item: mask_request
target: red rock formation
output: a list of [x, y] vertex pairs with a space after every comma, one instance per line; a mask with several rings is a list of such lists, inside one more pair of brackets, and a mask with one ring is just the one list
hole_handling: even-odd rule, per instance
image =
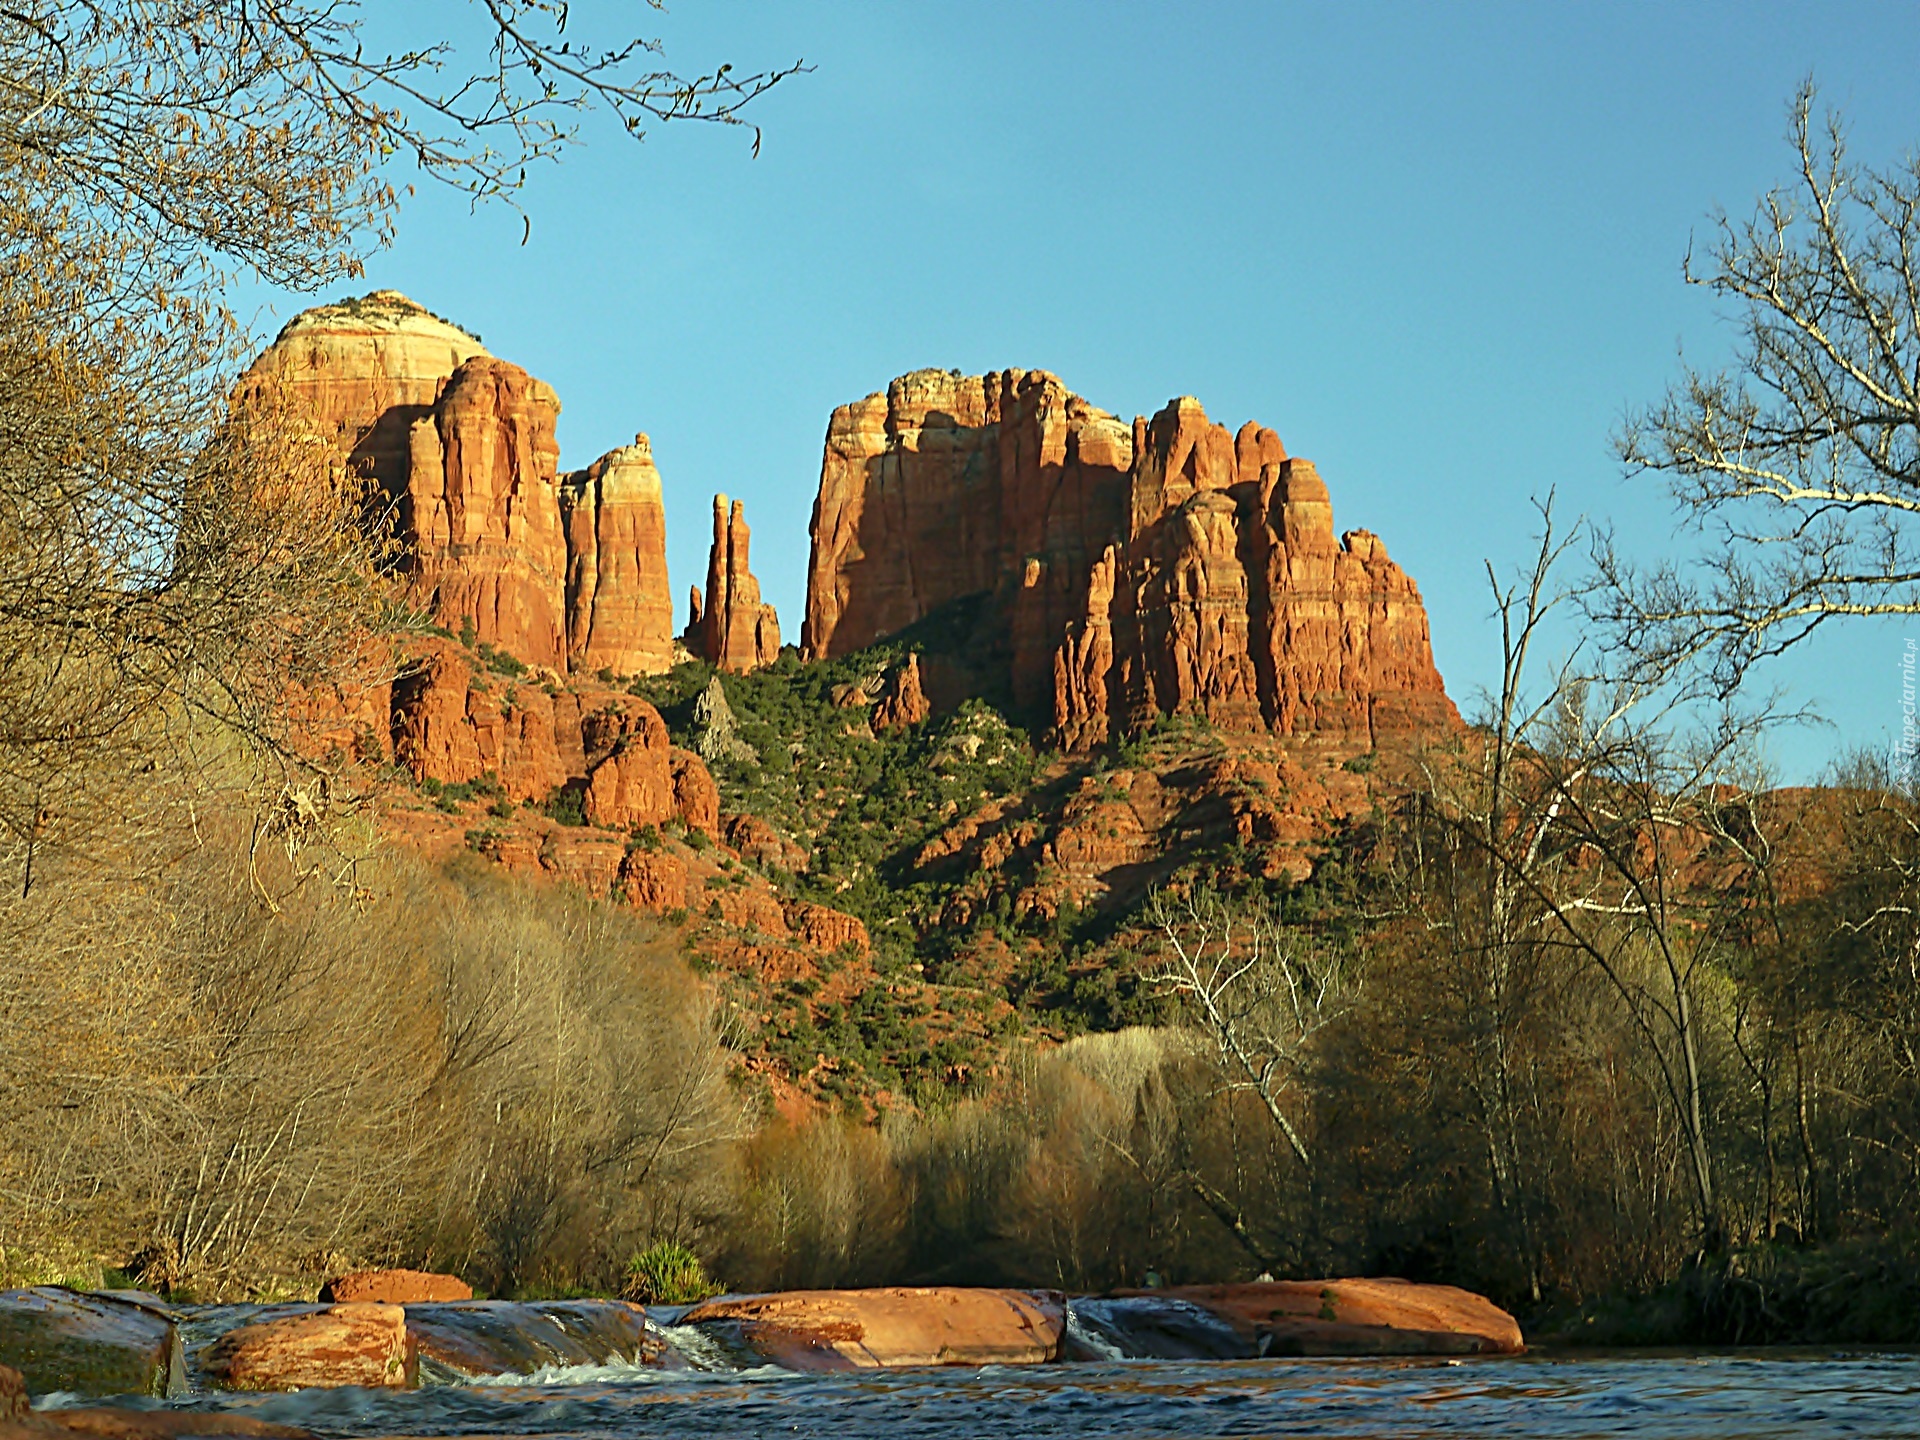
[[74, 1407], [64, 1405], [33, 1411], [21, 1372], [0, 1364], [0, 1440], [63, 1440], [80, 1435], [95, 1440], [179, 1440], [202, 1436], [248, 1436], [276, 1440], [315, 1440], [311, 1432], [239, 1415], [187, 1411], [137, 1410], [118, 1407]]
[[343, 463], [378, 482], [394, 500], [401, 565], [417, 605], [449, 632], [464, 632], [529, 664], [561, 671], [655, 673], [672, 664], [673, 636], [659, 480], [645, 436], [560, 481], [554, 427], [560, 404], [549, 386], [489, 354], [477, 341], [396, 292], [382, 291], [358, 300], [314, 308], [295, 318], [243, 377], [237, 396], [287, 405], [338, 451]]
[[656, 710], [641, 700], [625, 698], [583, 718], [582, 733], [588, 759], [584, 808], [588, 823], [604, 828], [625, 830], [666, 821], [676, 815], [672, 749], [667, 727]]
[[806, 869], [807, 854], [798, 844], [784, 836], [763, 818], [749, 814], [739, 814], [726, 817], [722, 831], [726, 844], [742, 858], [755, 863], [798, 874]]
[[673, 855], [637, 849], [627, 853], [621, 862], [616, 889], [621, 899], [637, 908], [659, 914], [687, 907], [688, 872], [684, 863]]
[[639, 1362], [669, 1368], [673, 1362], [659, 1331], [648, 1326], [644, 1307], [623, 1300], [584, 1300], [408, 1306], [407, 1323], [421, 1359], [471, 1378], [510, 1374], [526, 1376], [545, 1368]]
[[701, 758], [692, 752], [675, 748], [670, 751], [670, 768], [675, 812], [690, 830], [697, 830], [715, 839], [719, 838], [719, 789]]
[[369, 1303], [336, 1305], [324, 1311], [279, 1316], [232, 1330], [210, 1345], [202, 1364], [206, 1374], [222, 1387], [239, 1390], [292, 1390], [314, 1387], [410, 1388], [416, 1377], [416, 1350], [406, 1328], [403, 1306]]
[[243, 395], [271, 386], [311, 419], [315, 431], [337, 447], [341, 455], [397, 498], [407, 486], [410, 425], [429, 414], [449, 378], [466, 360], [489, 355], [477, 338], [436, 317], [397, 291], [383, 290], [358, 299], [311, 308], [291, 320], [240, 382]]
[[771, 663], [778, 655], [780, 644], [778, 620], [773, 606], [762, 603], [759, 585], [749, 568], [749, 529], [744, 520], [742, 503], [717, 494], [714, 501], [714, 528], [704, 600], [698, 589], [692, 593], [687, 644], [695, 653], [722, 670], [741, 674]]
[[405, 1269], [355, 1271], [326, 1281], [318, 1296], [320, 1303], [353, 1303], [360, 1302], [404, 1304], [465, 1301], [473, 1299], [472, 1287], [455, 1276]]
[[815, 512], [803, 650], [810, 658], [847, 654], [967, 596], [986, 595], [1009, 657], [1016, 704], [1050, 710], [1057, 739], [1080, 750], [1157, 716], [1194, 710], [1229, 730], [1326, 733], [1370, 745], [1376, 729], [1458, 723], [1432, 660], [1425, 614], [1416, 588], [1368, 531], [1334, 539], [1327, 492], [1308, 462], [1289, 459], [1276, 434], [1251, 423], [1232, 436], [1186, 397], [1127, 429], [1044, 373], [1012, 370], [973, 378], [926, 370], [898, 378], [887, 392], [836, 410], [829, 427]]
[[1065, 1329], [1064, 1310], [1058, 1296], [1017, 1290], [894, 1287], [884, 1289], [788, 1292], [706, 1302], [684, 1315], [680, 1324], [733, 1329], [747, 1346], [772, 1362], [794, 1369], [831, 1371], [934, 1365], [1037, 1364], [1058, 1358]]
[[798, 900], [788, 900], [782, 903], [781, 912], [786, 929], [807, 945], [818, 950], [830, 952], [851, 944], [861, 956], [869, 955], [871, 948], [869, 934], [863, 922], [857, 918], [825, 906]]
[[812, 659], [848, 653], [965, 596], [994, 593], [1012, 641], [1014, 696], [1021, 705], [1043, 704], [1052, 691], [1052, 652], [1071, 621], [1083, 615], [1087, 573], [1102, 548], [1093, 537], [1118, 534], [1125, 525], [1126, 477], [1132, 458], [1132, 435], [1117, 419], [1072, 394], [1050, 373], [1010, 370], [970, 378], [943, 371], [918, 371], [896, 379], [887, 391], [833, 412], [814, 514], [803, 652]]
[[1477, 1294], [1449, 1285], [1419, 1284], [1397, 1279], [1336, 1279], [1172, 1287], [1152, 1292], [1120, 1292], [1160, 1301], [1182, 1301], [1218, 1315], [1245, 1339], [1248, 1355], [1474, 1354], [1518, 1354], [1527, 1348], [1515, 1317]]
[[405, 673], [394, 683], [392, 731], [395, 760], [420, 780], [455, 785], [493, 775], [508, 801], [545, 801], [570, 783], [582, 786], [585, 817], [591, 825], [625, 830], [678, 818], [713, 837], [718, 835], [718, 790], [698, 755], [673, 748], [665, 724], [653, 706], [626, 693], [590, 687], [565, 691], [521, 677], [474, 671], [461, 648], [442, 639], [422, 640]]
[[568, 654], [564, 584], [568, 567], [558, 499], [555, 427], [560, 406], [551, 388], [509, 363], [485, 357], [468, 361], [453, 374], [431, 415], [415, 421], [409, 429], [407, 487], [398, 518], [406, 571], [416, 601], [439, 625], [463, 634], [470, 624], [476, 637], [529, 663], [565, 670]]
[[875, 733], [906, 728], [924, 722], [930, 713], [930, 706], [922, 688], [917, 654], [909, 654], [906, 662], [890, 678], [888, 689], [874, 710], [870, 720]]
[[569, 662], [576, 671], [610, 670], [623, 675], [657, 674], [673, 664], [673, 604], [667, 575], [662, 487], [647, 434], [638, 434], [633, 445], [614, 450], [584, 470], [563, 476], [559, 497], [568, 558], [565, 584]]

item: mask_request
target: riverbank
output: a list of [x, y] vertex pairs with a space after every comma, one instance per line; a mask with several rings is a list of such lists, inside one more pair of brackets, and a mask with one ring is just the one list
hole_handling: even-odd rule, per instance
[[1920, 1345], [1920, 1253], [1912, 1244], [1879, 1239], [1843, 1241], [1816, 1247], [1768, 1245], [1695, 1260], [1668, 1283], [1646, 1294], [1604, 1296], [1585, 1304], [1530, 1316], [1529, 1333], [1548, 1345], [1617, 1348], [1687, 1346]]

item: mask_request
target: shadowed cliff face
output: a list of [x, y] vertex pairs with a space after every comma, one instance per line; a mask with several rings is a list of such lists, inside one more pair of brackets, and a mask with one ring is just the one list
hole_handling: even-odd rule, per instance
[[1416, 587], [1369, 531], [1335, 536], [1328, 492], [1309, 462], [1289, 458], [1275, 433], [1249, 422], [1236, 436], [1209, 421], [1198, 402], [1184, 397], [1128, 428], [1042, 372], [1012, 370], [973, 377], [919, 370], [832, 415], [814, 516], [803, 651], [815, 658], [851, 653], [968, 595], [991, 596], [986, 613], [1008, 653], [1015, 704], [1050, 717], [1058, 741], [1081, 750], [1160, 715], [1199, 713], [1226, 729], [1335, 735], [1371, 743], [1377, 733], [1459, 723], [1432, 660], [1426, 615]]
[[655, 674], [673, 663], [673, 605], [667, 577], [660, 479], [644, 435], [579, 472], [560, 475], [555, 427], [561, 403], [550, 386], [489, 353], [474, 338], [392, 290], [317, 308], [296, 317], [242, 379], [241, 390], [273, 384], [284, 390], [349, 466], [378, 485], [392, 504], [402, 569], [416, 603], [436, 623], [534, 664], [561, 671]]

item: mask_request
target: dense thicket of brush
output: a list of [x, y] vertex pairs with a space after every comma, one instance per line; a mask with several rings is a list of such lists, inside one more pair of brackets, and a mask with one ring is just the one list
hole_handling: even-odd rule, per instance
[[296, 885], [285, 860], [247, 864], [248, 844], [215, 816], [172, 858], [132, 877], [114, 867], [70, 861], [1, 903], [0, 1096], [7, 1140], [0, 1150], [0, 1266], [11, 1279], [53, 1278], [135, 1261], [143, 1283], [213, 1293], [266, 1286], [341, 1262], [401, 1259], [462, 1271], [490, 1291], [615, 1285], [627, 1255], [650, 1240], [691, 1238], [718, 1203], [716, 1153], [744, 1129], [744, 1112], [706, 1002], [670, 939], [633, 913], [508, 881], [476, 864], [441, 874], [389, 853], [360, 862], [350, 894], [319, 873]]

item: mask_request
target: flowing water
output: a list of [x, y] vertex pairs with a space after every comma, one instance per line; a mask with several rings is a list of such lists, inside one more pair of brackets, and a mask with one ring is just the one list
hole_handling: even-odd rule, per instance
[[[1920, 1437], [1920, 1354], [1794, 1351], [1422, 1360], [1103, 1361], [1020, 1368], [989, 1367], [810, 1375], [765, 1368], [653, 1371], [622, 1364], [577, 1367], [399, 1392], [317, 1390], [288, 1395], [197, 1396], [180, 1403], [189, 1408], [227, 1410], [308, 1428], [326, 1436], [505, 1435], [624, 1437], [821, 1437], [832, 1440], [929, 1440], [933, 1437], [1178, 1437], [1247, 1436], [1420, 1437], [1714, 1437]], [[689, 1357], [719, 1367], [726, 1362], [716, 1353]]]

